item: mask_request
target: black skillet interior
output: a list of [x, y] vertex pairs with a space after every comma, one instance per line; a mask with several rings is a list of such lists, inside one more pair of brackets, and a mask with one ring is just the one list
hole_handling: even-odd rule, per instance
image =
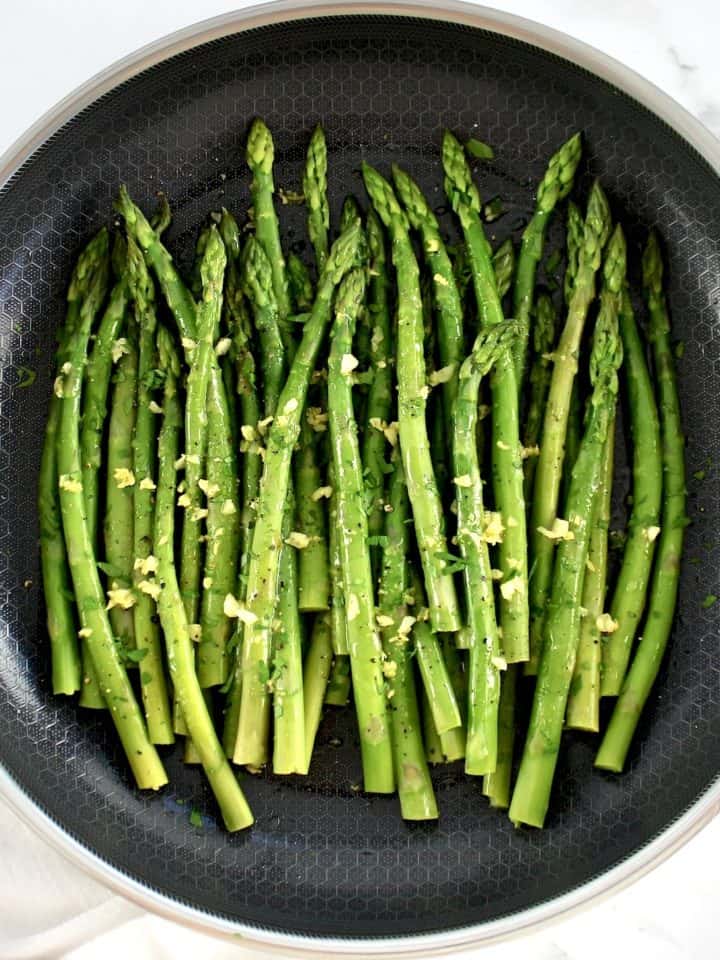
[[[72, 120], [34, 155], [1, 192], [0, 217], [0, 760], [30, 797], [66, 831], [116, 868], [158, 892], [213, 915], [287, 932], [356, 937], [415, 934], [488, 921], [566, 893], [628, 857], [671, 823], [709, 786], [720, 771], [718, 606], [703, 610], [702, 597], [718, 590], [720, 555], [717, 455], [720, 448], [720, 331], [720, 182], [703, 160], [671, 129], [628, 97], [574, 65], [530, 46], [471, 28], [404, 18], [356, 16], [274, 25], [209, 43], [158, 65], [114, 90]], [[216, 808], [197, 768], [184, 768], [177, 749], [166, 757], [172, 785], [156, 796], [135, 791], [108, 720], [50, 695], [47, 645], [37, 559], [35, 489], [55, 330], [62, 319], [64, 286], [79, 248], [110, 215], [112, 199], [122, 181], [147, 209], [159, 188], [167, 192], [176, 216], [167, 241], [185, 266], [202, 216], [223, 204], [241, 214], [248, 205], [248, 176], [243, 160], [244, 133], [253, 116], [262, 115], [276, 135], [278, 185], [297, 190], [309, 130], [320, 119], [327, 129], [330, 152], [330, 189], [335, 213], [347, 187], [362, 195], [358, 169], [363, 157], [384, 169], [397, 160], [415, 175], [444, 215], [438, 142], [444, 126], [494, 145], [496, 160], [477, 169], [485, 199], [501, 194], [506, 212], [492, 232], [519, 240], [545, 160], [573, 130], [583, 129], [587, 150], [577, 196], [584, 196], [591, 177], [600, 176], [628, 233], [634, 272], [647, 226], [654, 223], [662, 233], [670, 262], [670, 298], [677, 336], [685, 346], [679, 369], [688, 446], [691, 516], [675, 639], [622, 778], [592, 772], [593, 743], [583, 735], [567, 736], [546, 831], [516, 831], [504, 816], [489, 810], [477, 782], [448, 767], [434, 772], [442, 815], [438, 825], [405, 825], [394, 798], [369, 797], [355, 791], [360, 775], [350, 711], [325, 720], [309, 778], [282, 780], [269, 776], [242, 778], [258, 822], [242, 835], [229, 836], [219, 827]], [[292, 245], [306, 249], [300, 208], [281, 210]], [[40, 371], [34, 385], [22, 390], [23, 366]], [[555, 224], [549, 249], [559, 244], [560, 224]], [[202, 827], [190, 823], [192, 809], [202, 814]]]

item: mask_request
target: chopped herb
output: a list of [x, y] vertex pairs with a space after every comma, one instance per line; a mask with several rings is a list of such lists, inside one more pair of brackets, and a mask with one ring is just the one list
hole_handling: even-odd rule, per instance
[[504, 214], [504, 210], [501, 198], [499, 196], [494, 198], [484, 205], [483, 212], [483, 217], [488, 223], [496, 220]]
[[440, 551], [434, 554], [435, 558], [444, 562], [445, 566], [444, 573], [450, 575], [462, 571], [467, 565], [465, 560], [448, 552]]
[[111, 563], [103, 562], [97, 562], [98, 569], [110, 578], [125, 579], [125, 574], [121, 569]]
[[135, 663], [141, 662], [146, 656], [148, 652], [147, 648], [142, 649], [138, 649], [126, 650], [124, 655], [126, 660]]
[[203, 828], [203, 821], [202, 816], [200, 812], [196, 807], [192, 807], [190, 812], [189, 819], [190, 824], [194, 827], [199, 828]]
[[706, 475], [706, 471], [704, 470], [697, 470], [699, 471], [695, 471], [693, 475], [696, 480], [701, 481], [705, 479]]
[[685, 352], [685, 341], [678, 341], [675, 345], [674, 349], [675, 357], [678, 359], [683, 359]]
[[144, 685], [151, 683], [153, 679], [153, 675], [146, 671], [141, 672], [141, 683]]
[[36, 381], [37, 375], [37, 371], [25, 366], [20, 366], [17, 371], [18, 377], [17, 388], [28, 388]]
[[470, 138], [465, 145], [465, 149], [470, 156], [477, 159], [490, 160], [494, 159], [494, 151], [492, 147], [485, 143], [474, 138]]
[[709, 609], [717, 602], [718, 598], [715, 594], [709, 594], [705, 596], [702, 602], [702, 609]]
[[258, 665], [258, 679], [261, 684], [267, 684], [270, 679], [270, 671], [266, 662], [262, 661]]

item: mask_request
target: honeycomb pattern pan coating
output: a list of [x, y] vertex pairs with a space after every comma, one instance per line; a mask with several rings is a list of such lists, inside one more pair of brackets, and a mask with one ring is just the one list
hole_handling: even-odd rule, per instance
[[[520, 42], [458, 25], [399, 17], [355, 16], [273, 25], [214, 41], [161, 63], [111, 91], [71, 121], [36, 152], [0, 192], [0, 760], [28, 795], [68, 833], [118, 870], [165, 896], [227, 921], [307, 936], [385, 937], [433, 932], [497, 919], [567, 893], [630, 856], [669, 825], [711, 785], [720, 771], [720, 659], [717, 654], [719, 604], [704, 610], [701, 598], [719, 590], [720, 534], [717, 455], [720, 450], [720, 180], [690, 146], [644, 107], [575, 65]], [[578, 127], [585, 132], [586, 152], [579, 193], [599, 174], [627, 231], [635, 270], [647, 224], [657, 225], [666, 243], [675, 334], [685, 345], [678, 369], [688, 443], [691, 514], [679, 612], [672, 648], [643, 720], [623, 778], [592, 772], [593, 743], [585, 736], [567, 736], [546, 831], [517, 831], [483, 801], [480, 785], [445, 767], [434, 774], [442, 815], [438, 825], [405, 825], [394, 798], [369, 798], [355, 791], [360, 774], [350, 712], [327, 717], [308, 779], [243, 778], [257, 821], [252, 831], [230, 837], [219, 827], [216, 808], [197, 768], [184, 768], [177, 750], [166, 757], [172, 785], [157, 796], [136, 792], [108, 721], [51, 696], [37, 552], [35, 488], [50, 381], [54, 333], [62, 318], [64, 285], [81, 244], [106, 220], [120, 182], [147, 208], [159, 188], [167, 192], [176, 215], [167, 242], [186, 267], [201, 216], [223, 204], [242, 214], [249, 201], [242, 147], [250, 119], [264, 116], [277, 138], [277, 184], [297, 190], [307, 135], [318, 119], [326, 126], [330, 148], [330, 189], [335, 213], [349, 184], [362, 196], [358, 170], [361, 158], [385, 168], [397, 160], [419, 178], [451, 232], [441, 193], [438, 140], [445, 125], [493, 144], [495, 163], [478, 169], [478, 182], [487, 200], [500, 193], [506, 213], [495, 225], [497, 239], [519, 236], [532, 206], [533, 188], [552, 150]], [[296, 250], [305, 251], [302, 212], [289, 206], [282, 211], [286, 233]], [[26, 367], [38, 370], [36, 383], [21, 389]], [[191, 809], [202, 814], [202, 828], [190, 822]], [[560, 242], [557, 222], [550, 247]]]

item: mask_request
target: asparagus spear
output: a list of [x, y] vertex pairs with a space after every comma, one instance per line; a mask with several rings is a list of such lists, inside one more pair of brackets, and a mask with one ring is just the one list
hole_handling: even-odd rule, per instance
[[328, 519], [329, 533], [329, 567], [331, 587], [331, 635], [333, 650], [336, 658], [349, 656], [349, 649], [347, 635], [347, 623], [342, 578], [340, 547], [340, 535], [337, 523], [337, 484], [331, 462], [328, 469], [328, 480], [332, 491], [329, 501]]
[[533, 332], [533, 359], [528, 379], [530, 392], [525, 425], [525, 448], [528, 455], [525, 462], [525, 471], [524, 486], [526, 505], [530, 504], [537, 462], [539, 440], [546, 400], [552, 373], [552, 360], [551, 353], [555, 340], [557, 318], [555, 308], [550, 297], [542, 292], [536, 299]]
[[407, 618], [412, 627], [412, 636], [413, 646], [423, 684], [433, 716], [435, 728], [440, 736], [451, 730], [462, 726], [462, 719], [437, 635], [431, 631], [428, 621], [428, 612], [421, 580], [412, 568], [412, 591], [414, 599], [413, 615]]
[[443, 634], [442, 639], [442, 645], [443, 657], [460, 711], [461, 724], [441, 734], [438, 734], [444, 758], [448, 763], [464, 758], [466, 754], [466, 733], [468, 688], [467, 677], [463, 670], [460, 649], [455, 639], [461, 634]]
[[313, 298], [313, 286], [308, 269], [296, 254], [290, 253], [287, 264], [288, 281], [290, 297], [293, 308], [297, 313], [309, 312], [312, 306]]
[[197, 668], [200, 685], [204, 688], [223, 685], [226, 681], [230, 667], [230, 653], [229, 646], [231, 625], [224, 612], [224, 598], [235, 590], [240, 542], [240, 506], [238, 488], [238, 469], [236, 455], [228, 427], [229, 423], [228, 402], [219, 373], [217, 357], [212, 353], [209, 361], [216, 375], [210, 377], [206, 403], [208, 420], [207, 437], [206, 479], [198, 482], [206, 500], [207, 516], [206, 520], [207, 542], [204, 571], [201, 610], [201, 638], [197, 650]]
[[138, 332], [137, 406], [133, 444], [133, 468], [135, 483], [133, 487], [133, 583], [135, 590], [135, 603], [132, 609], [136, 647], [143, 652], [141, 663], [141, 693], [149, 735], [152, 742], [158, 744], [174, 743], [174, 739], [161, 642], [152, 594], [152, 578], [157, 558], [153, 555], [154, 483], [153, 479], [156, 441], [155, 414], [152, 407], [154, 391], [157, 384], [157, 362], [155, 339], [157, 321], [154, 300], [154, 289], [141, 252], [131, 237], [127, 245], [128, 285], [134, 305], [135, 321]]
[[621, 230], [617, 226], [605, 266], [608, 297], [603, 299], [595, 330], [590, 365], [590, 376], [592, 387], [588, 419], [572, 478], [568, 501], [568, 538], [559, 541], [553, 574], [552, 594], [545, 626], [545, 644], [543, 648], [527, 737], [509, 812], [511, 821], [542, 827], [546, 815], [559, 750], [567, 699], [573, 672], [581, 623], [581, 601], [588, 551], [592, 513], [603, 471], [603, 459], [609, 426], [615, 414], [618, 385], [617, 371], [622, 359], [622, 348], [617, 325], [617, 311], [611, 305], [613, 274], [622, 260], [621, 278], [624, 273], [624, 243]]
[[384, 671], [392, 694], [389, 702], [395, 775], [403, 818], [409, 820], [437, 819], [438, 812], [425, 756], [409, 638], [400, 628], [407, 613], [406, 594], [408, 583], [409, 500], [400, 456], [395, 449], [392, 459], [393, 471], [389, 479], [388, 500], [391, 510], [386, 513], [385, 540], [382, 555], [382, 572], [379, 593], [379, 620], [382, 624], [383, 649], [385, 657]]
[[513, 277], [515, 270], [515, 253], [512, 240], [508, 237], [495, 251], [492, 258], [494, 274], [499, 298], [501, 302], [508, 292], [512, 284]]
[[58, 485], [57, 452], [60, 427], [64, 378], [73, 346], [73, 338], [83, 318], [83, 310], [100, 307], [105, 292], [101, 281], [107, 253], [102, 248], [102, 242], [98, 237], [81, 255], [75, 267], [68, 290], [65, 326], [59, 331], [57, 358], [58, 377], [51, 397], [40, 468], [38, 499], [41, 562], [47, 611], [47, 626], [51, 646], [53, 691], [57, 694], [72, 694], [81, 689], [83, 681], [67, 555], [63, 534]]
[[155, 273], [164, 296], [176, 321], [180, 335], [184, 338], [193, 338], [195, 334], [195, 322], [196, 306], [191, 294], [176, 269], [171, 256], [162, 243], [160, 238], [142, 212], [132, 201], [125, 187], [121, 186], [115, 206], [124, 219], [128, 235], [132, 236], [142, 251], [148, 264]]
[[277, 215], [274, 206], [273, 195], [275, 190], [273, 176], [274, 144], [270, 131], [259, 117], [253, 122], [247, 139], [246, 158], [252, 174], [251, 195], [256, 238], [270, 262], [272, 273], [272, 284], [277, 303], [280, 321], [284, 321], [290, 314], [289, 295], [285, 261], [280, 240]]
[[512, 766], [516, 726], [515, 711], [518, 673], [521, 667], [517, 664], [510, 664], [501, 675], [501, 681], [498, 717], [497, 761], [495, 770], [483, 776], [483, 793], [488, 797], [491, 808], [508, 809], [510, 802]]
[[643, 254], [643, 282], [648, 311], [648, 336], [651, 343], [658, 388], [662, 437], [663, 489], [662, 517], [645, 627], [596, 758], [596, 766], [618, 772], [624, 767], [629, 747], [641, 714], [658, 673], [670, 635], [677, 599], [686, 517], [687, 498], [685, 483], [684, 441], [670, 332], [670, 322], [662, 282], [663, 265], [657, 237], [652, 233]]
[[269, 693], [266, 674], [269, 668], [271, 629], [276, 600], [283, 508], [289, 484], [292, 450], [300, 428], [300, 421], [310, 378], [329, 317], [333, 292], [356, 256], [360, 226], [356, 224], [338, 238], [332, 249], [319, 283], [313, 310], [303, 329], [303, 336], [278, 403], [279, 414], [270, 427], [258, 500], [257, 517], [248, 572], [247, 611], [243, 613], [246, 626], [242, 654], [242, 685], [239, 724], [234, 754], [234, 761], [258, 767], [266, 763], [269, 719]]
[[107, 283], [107, 233], [103, 230], [87, 247], [76, 270], [68, 297], [69, 303], [81, 302], [77, 311], [72, 310], [74, 324], [66, 333], [63, 348], [62, 381], [57, 384], [57, 394], [62, 394], [56, 452], [61, 513], [67, 552], [80, 619], [97, 678], [139, 787], [157, 789], [168, 781], [154, 746], [149, 740], [142, 716], [114, 639], [105, 607], [106, 601], [98, 576], [93, 544], [85, 517], [79, 432], [80, 400], [84, 366], [92, 323], [105, 294]]
[[347, 634], [362, 756], [364, 787], [367, 792], [391, 793], [394, 789], [393, 764], [382, 672], [382, 648], [375, 621], [374, 595], [367, 535], [367, 521], [363, 501], [363, 479], [352, 399], [351, 371], [347, 366], [358, 316], [364, 296], [365, 272], [355, 268], [341, 283], [337, 295], [328, 369], [329, 422], [334, 475], [337, 483], [337, 505], [343, 587], [346, 600]]
[[599, 707], [602, 645], [601, 638], [602, 615], [604, 608], [607, 573], [608, 536], [610, 517], [614, 456], [615, 420], [609, 424], [599, 487], [593, 511], [589, 542], [587, 569], [585, 576], [581, 605], [585, 612], [581, 624], [574, 671], [568, 699], [566, 722], [568, 728], [599, 732]]
[[207, 247], [211, 226], [209, 223], [201, 228], [196, 241], [195, 252], [191, 274], [191, 291], [195, 300], [198, 302], [202, 299], [203, 285], [201, 269]]
[[485, 528], [482, 485], [476, 439], [478, 395], [481, 378], [487, 374], [503, 352], [509, 361], [514, 325], [497, 324], [481, 330], [471, 353], [461, 366], [455, 409], [453, 448], [458, 524], [457, 538], [464, 564], [463, 571], [470, 635], [468, 722], [465, 767], [467, 774], [480, 775], [493, 772], [496, 765], [497, 743], [497, 713], [500, 688], [499, 672], [500, 650], [487, 537], [481, 533]]
[[628, 536], [610, 608], [611, 617], [617, 628], [604, 638], [602, 662], [601, 696], [617, 696], [620, 692], [630, 658], [633, 642], [644, 610], [660, 521], [663, 480], [660, 428], [654, 388], [647, 365], [644, 346], [639, 335], [628, 293], [625, 288], [620, 313], [620, 329], [625, 352], [626, 379], [633, 445], [633, 505], [628, 527]]
[[[566, 501], [573, 468], [578, 453], [582, 430], [582, 409], [579, 379], [575, 377], [572, 386], [565, 441], [565, 450], [562, 474], [560, 500], [564, 505]], [[571, 200], [568, 206], [566, 247], [567, 251], [567, 262], [564, 280], [564, 295], [565, 305], [569, 310], [583, 240], [584, 226], [582, 215], [578, 207]]]
[[[386, 441], [383, 428], [390, 420], [392, 405], [392, 356], [391, 327], [385, 241], [381, 225], [373, 209], [368, 212], [366, 230], [369, 253], [369, 283], [368, 310], [373, 327], [370, 342], [370, 358], [372, 377], [367, 399], [365, 428], [362, 446], [362, 457], [366, 488], [369, 493], [368, 534], [374, 538], [382, 535], [385, 522], [384, 501], [386, 465], [385, 460]], [[371, 546], [374, 573], [378, 571], [380, 551], [377, 546]]]
[[272, 283], [272, 269], [271, 264], [260, 243], [252, 237], [247, 241], [243, 254], [243, 287], [254, 314], [254, 325], [257, 332], [262, 361], [261, 366], [263, 379], [264, 419], [274, 415], [285, 375], [284, 349], [279, 326], [280, 315], [278, 303]]
[[[272, 673], [271, 677], [275, 725], [274, 735], [273, 772], [277, 774], [307, 773], [309, 762], [307, 754], [304, 725], [304, 699], [302, 653], [302, 630], [298, 605], [297, 561], [295, 549], [288, 545], [295, 510], [286, 510], [283, 519], [283, 536], [285, 540], [282, 549], [279, 568], [277, 612], [277, 624], [273, 628], [272, 651]], [[292, 502], [290, 489], [287, 494]]]
[[217, 738], [194, 668], [194, 652], [174, 564], [174, 529], [176, 481], [175, 463], [178, 453], [182, 414], [177, 394], [180, 363], [169, 335], [161, 328], [158, 334], [158, 347], [161, 365], [165, 372], [165, 385], [163, 403], [164, 416], [158, 444], [159, 473], [157, 487], [157, 506], [155, 518], [155, 539], [158, 562], [158, 609], [165, 637], [171, 676], [191, 738], [217, 800], [227, 829], [232, 831], [249, 827], [253, 821], [251, 812]]
[[323, 129], [319, 124], [313, 132], [308, 147], [303, 179], [303, 191], [308, 214], [308, 234], [315, 253], [318, 276], [322, 271], [328, 256], [328, 236], [330, 219], [327, 192], [327, 146]]
[[398, 296], [397, 371], [400, 445], [428, 596], [433, 630], [455, 632], [460, 626], [460, 616], [453, 578], [445, 572], [443, 556], [447, 551], [442, 507], [430, 455], [425, 413], [428, 392], [423, 351], [422, 307], [418, 266], [409, 236], [409, 223], [399, 204], [391, 187], [376, 170], [364, 163], [363, 172], [366, 188], [376, 211], [391, 236], [393, 262], [397, 273]]
[[310, 643], [304, 664], [303, 683], [304, 723], [306, 761], [308, 769], [311, 762], [317, 731], [320, 724], [332, 663], [331, 623], [329, 613], [325, 611], [317, 615], [314, 621]]
[[222, 304], [223, 281], [226, 264], [225, 248], [216, 226], [212, 225], [209, 231], [201, 265], [203, 298], [198, 307], [196, 324], [197, 340], [185, 347], [192, 363], [188, 377], [185, 416], [185, 489], [180, 502], [185, 510], [182, 524], [180, 586], [187, 619], [190, 624], [198, 623], [202, 564], [201, 532], [205, 509], [201, 505], [200, 481], [204, 476], [203, 467], [206, 455], [208, 416], [207, 411], [207, 399]]
[[[610, 230], [610, 214], [607, 201], [600, 185], [596, 181], [591, 190], [572, 295], [565, 325], [554, 353], [554, 364], [544, 419], [540, 453], [536, 469], [531, 514], [531, 554], [534, 572], [530, 585], [530, 661], [525, 671], [530, 675], [537, 672], [544, 635], [544, 625], [553, 568], [554, 542], [546, 536], [546, 531], [553, 529], [557, 513], [571, 394], [577, 366], [577, 357], [582, 333], [589, 307], [595, 295], [595, 275], [600, 266], [602, 255]], [[608, 259], [615, 258], [615, 252], [608, 251]]]
[[324, 703], [330, 705], [344, 707], [347, 703], [350, 695], [351, 677], [350, 659], [349, 655], [335, 655], [333, 661], [327, 687]]
[[410, 224], [421, 236], [423, 253], [432, 277], [433, 296], [437, 313], [437, 337], [439, 358], [444, 378], [442, 382], [442, 399], [445, 416], [446, 437], [451, 437], [453, 410], [457, 388], [458, 371], [464, 355], [463, 309], [448, 253], [441, 236], [438, 222], [421, 191], [411, 177], [397, 166], [393, 166], [393, 174], [396, 191], [404, 207]]
[[[129, 316], [125, 336], [119, 346], [120, 354], [115, 371], [108, 431], [105, 512], [103, 528], [104, 532], [105, 558], [108, 565], [108, 584], [111, 589], [130, 589], [133, 578], [134, 502], [133, 489], [136, 481], [133, 470], [133, 436], [135, 427], [138, 362], [137, 323]], [[116, 605], [109, 612], [114, 635], [127, 651], [135, 648], [133, 611]]]
[[[494, 497], [505, 529], [499, 552], [499, 565], [503, 575], [501, 587], [500, 614], [505, 659], [510, 663], [528, 659], [528, 584], [526, 519], [523, 489], [522, 449], [520, 440], [518, 388], [512, 356], [501, 350], [491, 378], [493, 405], [492, 430], [492, 472]], [[468, 251], [482, 329], [505, 323], [497, 290], [490, 249], [480, 217], [481, 203], [462, 146], [447, 130], [443, 139], [443, 163], [447, 196], [460, 221]]]
[[301, 428], [300, 441], [294, 462], [294, 476], [296, 496], [297, 532], [308, 539], [307, 545], [300, 551], [298, 559], [298, 599], [300, 612], [314, 612], [329, 609], [330, 577], [322, 476], [319, 464], [320, 434], [316, 432], [304, 417]]
[[558, 201], [563, 199], [570, 193], [582, 150], [581, 136], [577, 132], [552, 156], [537, 191], [536, 209], [524, 232], [518, 263], [513, 298], [513, 309], [515, 318], [525, 324], [525, 331], [519, 339], [515, 355], [515, 368], [518, 387], [522, 388], [527, 360], [529, 325], [533, 304], [536, 269], [542, 257], [547, 226]]
[[128, 295], [125, 275], [126, 243], [124, 237], [118, 235], [113, 246], [113, 262], [117, 269], [117, 278], [101, 320], [87, 364], [84, 388], [81, 430], [81, 450], [83, 474], [83, 485], [89, 529], [93, 538], [97, 538], [98, 490], [98, 478], [102, 457], [102, 438], [107, 411], [107, 398], [113, 363], [113, 348], [120, 335], [128, 304]]
[[[258, 396], [256, 366], [251, 339], [250, 321], [242, 293], [242, 282], [239, 255], [239, 232], [236, 221], [224, 210], [219, 227], [230, 259], [226, 275], [225, 304], [227, 324], [232, 340], [231, 353], [236, 371], [236, 387], [238, 395], [241, 424], [243, 462], [240, 519], [240, 554], [238, 564], [237, 597], [245, 603], [245, 587], [255, 521], [255, 507], [262, 467], [259, 444], [255, 440], [258, 434], [258, 422], [261, 418], [260, 401]], [[230, 645], [233, 655], [232, 674], [227, 695], [223, 733], [223, 743], [227, 757], [232, 757], [236, 738], [240, 704], [241, 678], [241, 657], [243, 622], [238, 618]]]

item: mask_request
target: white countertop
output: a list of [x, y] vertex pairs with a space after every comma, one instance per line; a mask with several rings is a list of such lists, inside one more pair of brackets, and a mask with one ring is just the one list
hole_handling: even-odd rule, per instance
[[[60, 858], [8, 811], [0, 807], [0, 958], [39, 958], [171, 960], [200, 957], [210, 960], [259, 956], [239, 944], [217, 941], [149, 915], [107, 891]], [[97, 71], [148, 42], [203, 18], [233, 10], [238, 0], [122, 0], [18, 0], [4, 7], [0, 87], [6, 92], [0, 126], [0, 154], [47, 109]], [[607, 960], [609, 950], [617, 960], [647, 956], [655, 960], [708, 960], [720, 953], [717, 911], [720, 906], [716, 869], [720, 856], [720, 821], [715, 821], [676, 855], [632, 887], [578, 915], [525, 938], [465, 955], [497, 960]], [[494, 6], [563, 30], [627, 64], [667, 91], [720, 137], [720, 67], [717, 0], [515, 0], [496, 0]]]

